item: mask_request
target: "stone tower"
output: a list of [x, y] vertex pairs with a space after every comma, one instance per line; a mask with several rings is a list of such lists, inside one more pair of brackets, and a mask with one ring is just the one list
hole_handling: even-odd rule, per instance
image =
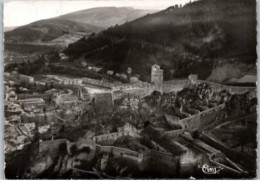
[[163, 93], [163, 71], [164, 70], [160, 69], [160, 66], [155, 64], [155, 65], [152, 66], [151, 71], [151, 84], [152, 82], [155, 86], [155, 90], [160, 92]]
[[77, 92], [77, 96], [79, 100], [83, 100], [82, 92], [81, 88], [78, 88]]

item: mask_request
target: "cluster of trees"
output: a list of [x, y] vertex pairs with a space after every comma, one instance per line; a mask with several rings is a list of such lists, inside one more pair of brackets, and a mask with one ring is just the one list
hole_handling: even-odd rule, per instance
[[42, 55], [41, 57], [33, 62], [30, 61], [21, 63], [19, 64], [14, 64], [13, 67], [17, 67], [18, 71], [20, 74], [31, 75], [35, 74], [35, 73], [40, 71], [45, 65], [45, 61], [46, 61]]

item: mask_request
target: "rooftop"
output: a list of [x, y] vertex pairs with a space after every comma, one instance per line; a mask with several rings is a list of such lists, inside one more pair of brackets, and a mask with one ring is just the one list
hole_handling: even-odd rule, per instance
[[39, 98], [30, 98], [32, 99], [27, 99], [19, 100], [19, 103], [45, 103], [45, 101], [43, 99]]
[[67, 102], [76, 101], [78, 100], [78, 97], [74, 95], [70, 95], [64, 94], [65, 95], [61, 95], [61, 98], [63, 102]]

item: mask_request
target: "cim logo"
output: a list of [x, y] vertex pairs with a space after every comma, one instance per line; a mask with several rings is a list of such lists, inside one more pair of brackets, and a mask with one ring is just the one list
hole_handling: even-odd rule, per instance
[[210, 166], [206, 164], [205, 164], [200, 168], [202, 168], [202, 172], [206, 174], [216, 174], [220, 172], [220, 170], [224, 169], [220, 167], [216, 167]]

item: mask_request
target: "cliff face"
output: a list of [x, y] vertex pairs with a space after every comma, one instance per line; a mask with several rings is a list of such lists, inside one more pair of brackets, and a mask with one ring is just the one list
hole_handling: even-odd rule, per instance
[[[30, 153], [27, 158], [26, 161], [14, 163], [17, 162], [15, 158], [9, 158], [6, 173], [6, 178], [13, 178], [17, 177], [24, 178], [45, 178], [65, 178], [66, 176], [77, 177], [77, 174], [72, 170], [75, 168], [79, 168], [84, 167], [85, 170], [92, 170], [93, 165], [93, 161], [96, 153], [95, 148], [92, 143], [73, 142], [71, 143], [64, 139], [59, 140], [49, 141], [44, 142], [34, 143], [27, 151], [25, 150], [23, 151]], [[17, 158], [21, 159], [22, 155], [18, 153]], [[17, 168], [9, 168], [13, 165], [17, 166]], [[23, 171], [19, 170], [23, 167]]]

